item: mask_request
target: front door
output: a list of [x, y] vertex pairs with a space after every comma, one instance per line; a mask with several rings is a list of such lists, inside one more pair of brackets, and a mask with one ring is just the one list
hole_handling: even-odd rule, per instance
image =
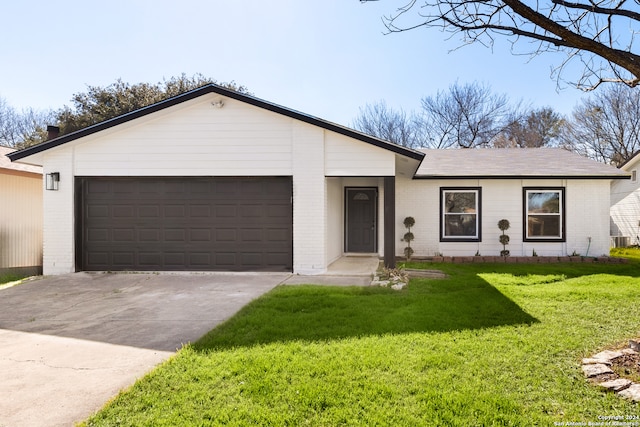
[[345, 251], [353, 253], [374, 253], [377, 249], [376, 239], [377, 233], [377, 188], [346, 188], [346, 218], [345, 222], [346, 232], [345, 234], [346, 238]]

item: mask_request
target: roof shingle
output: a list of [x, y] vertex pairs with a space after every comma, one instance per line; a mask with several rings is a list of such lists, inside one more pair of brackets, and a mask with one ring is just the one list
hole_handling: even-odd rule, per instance
[[610, 165], [600, 163], [563, 149], [553, 148], [508, 148], [504, 149], [421, 149], [426, 155], [416, 174], [416, 178], [431, 179], [454, 178], [512, 178], [525, 177], [538, 179], [543, 178], [587, 178], [604, 179], [627, 178], [629, 174]]

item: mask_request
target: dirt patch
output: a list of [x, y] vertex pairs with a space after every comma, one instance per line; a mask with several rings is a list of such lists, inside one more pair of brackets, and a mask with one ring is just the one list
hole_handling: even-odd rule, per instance
[[626, 378], [636, 383], [640, 383], [640, 353], [636, 353], [634, 354], [626, 354], [612, 361], [611, 369], [621, 378]]

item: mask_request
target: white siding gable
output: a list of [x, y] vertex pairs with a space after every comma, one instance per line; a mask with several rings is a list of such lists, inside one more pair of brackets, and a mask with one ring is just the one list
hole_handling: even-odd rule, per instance
[[395, 154], [387, 150], [382, 149], [361, 141], [357, 141], [342, 135], [332, 132], [326, 132], [325, 139], [325, 157], [326, 155], [325, 172], [325, 176], [395, 176]]
[[292, 175], [292, 119], [231, 99], [225, 99], [222, 109], [211, 105], [217, 98], [214, 94], [198, 98], [198, 102], [172, 107], [169, 115], [165, 110], [140, 119], [132, 126], [123, 126], [119, 131], [97, 134], [79, 141], [74, 148], [75, 176], [128, 176], [193, 176]]

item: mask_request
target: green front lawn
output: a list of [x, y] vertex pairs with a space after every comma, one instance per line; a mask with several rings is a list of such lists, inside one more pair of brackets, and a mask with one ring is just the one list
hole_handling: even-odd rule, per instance
[[283, 286], [246, 306], [239, 314], [169, 360], [112, 401], [84, 425], [131, 426], [221, 425], [318, 426], [358, 425], [363, 426], [430, 426], [551, 425], [555, 423], [599, 422], [599, 416], [640, 414], [638, 406], [598, 389], [583, 378], [580, 359], [640, 335], [640, 259], [623, 265], [574, 264], [536, 265], [498, 264], [415, 264], [411, 267], [442, 269], [451, 276], [447, 279], [413, 279], [408, 288], [400, 292], [381, 288], [349, 288], [318, 286]]

